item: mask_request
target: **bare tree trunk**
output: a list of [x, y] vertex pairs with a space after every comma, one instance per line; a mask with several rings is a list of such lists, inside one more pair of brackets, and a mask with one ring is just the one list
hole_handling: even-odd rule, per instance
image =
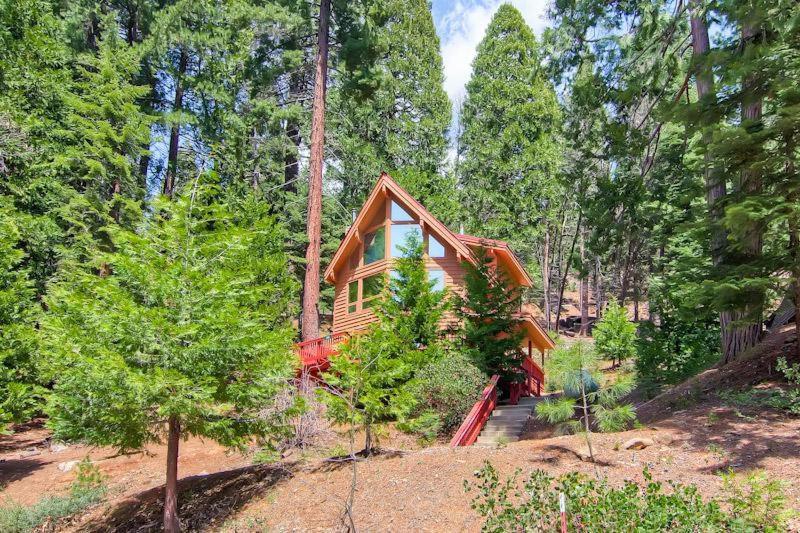
[[181, 431], [179, 419], [170, 416], [168, 424], [167, 474], [166, 474], [165, 495], [163, 517], [164, 532], [169, 533], [178, 533], [180, 530], [180, 524], [178, 515], [177, 498], [177, 477], [180, 431]]
[[638, 281], [638, 277], [636, 272], [634, 272], [633, 277], [633, 312], [634, 316], [633, 318], [634, 322], [639, 322], [639, 299], [640, 297]]
[[[729, 312], [722, 330], [723, 347], [722, 362], [727, 363], [735, 360], [745, 351], [758, 343], [761, 333], [762, 312], [764, 295], [762, 291], [750, 290], [745, 296], [746, 301], [741, 308]], [[758, 261], [762, 254], [763, 240], [763, 225], [760, 221], [746, 224], [741, 255], [738, 259], [742, 264], [751, 264]], [[752, 94], [757, 80], [752, 76], [747, 76], [742, 80], [743, 96], [741, 112], [741, 121], [743, 125], [760, 121], [762, 116], [762, 98]], [[742, 197], [757, 196], [762, 192], [763, 184], [759, 171], [751, 168], [742, 168], [736, 186], [736, 193]], [[742, 52], [753, 45], [752, 41], [759, 33], [759, 28], [753, 25], [750, 20], [745, 20], [742, 26]]]
[[560, 285], [559, 295], [557, 305], [557, 310], [555, 320], [555, 330], [557, 334], [559, 330], [559, 322], [563, 299], [563, 295], [566, 285], [569, 268], [569, 260], [573, 255], [575, 246], [581, 229], [583, 212], [580, 210], [575, 232], [565, 266]]
[[589, 276], [586, 267], [585, 242], [586, 233], [585, 229], [581, 229], [580, 248], [581, 264], [582, 268], [580, 280], [580, 310], [581, 320], [580, 335], [585, 336], [588, 334], [588, 320], [589, 314], [588, 310], [589, 304]]
[[[792, 275], [793, 279], [791, 285], [793, 292], [795, 311], [795, 359], [800, 363], [800, 218], [796, 207], [788, 218], [789, 250], [792, 266]], [[793, 134], [789, 133], [785, 141], [787, 160], [786, 171], [790, 180], [796, 180], [796, 171], [794, 159], [795, 155], [795, 146]], [[797, 206], [800, 194], [795, 188], [787, 197], [793, 205]]]
[[550, 241], [550, 227], [548, 222], [545, 227], [545, 232], [544, 247], [542, 267], [542, 273], [544, 300], [544, 311], [546, 326], [548, 330], [551, 328], [551, 313], [550, 290], [550, 259], [549, 255]]
[[306, 252], [306, 267], [304, 283], [302, 327], [302, 339], [307, 340], [317, 338], [319, 334], [319, 312], [318, 308], [320, 289], [320, 259], [321, 237], [322, 195], [322, 178], [324, 153], [325, 107], [328, 61], [329, 17], [330, 13], [330, 0], [321, 0], [319, 17], [318, 46], [315, 64], [315, 80], [313, 98], [309, 185], [307, 219], [307, 233], [309, 243]]
[[595, 262], [595, 315], [597, 319], [601, 319], [603, 308], [603, 303], [602, 271], [600, 257], [596, 255]]
[[[167, 169], [163, 186], [163, 194], [170, 197], [172, 196], [174, 190], [177, 173], [179, 143], [180, 139], [180, 123], [175, 123], [171, 127]], [[185, 48], [181, 46], [178, 70], [178, 74], [175, 78], [175, 93], [173, 105], [173, 112], [180, 112], [183, 107], [184, 88], [183, 81], [183, 77], [186, 71], [188, 63], [188, 54]]]

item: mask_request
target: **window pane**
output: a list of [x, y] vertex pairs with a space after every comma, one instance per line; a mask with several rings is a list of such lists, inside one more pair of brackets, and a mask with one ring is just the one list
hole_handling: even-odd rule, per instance
[[348, 305], [348, 313], [355, 313], [357, 304], [353, 303], [353, 304]]
[[364, 247], [364, 264], [366, 265], [385, 258], [385, 227], [379, 227], [376, 231], [365, 236]]
[[[384, 287], [384, 274], [378, 274], [367, 277], [362, 280], [362, 299], [365, 300], [379, 295]], [[361, 307], [367, 307], [365, 302]]]
[[358, 281], [353, 281], [348, 284], [348, 303], [353, 303], [357, 301], [358, 297]]
[[428, 255], [432, 258], [445, 258], [445, 248], [434, 236], [429, 234], [428, 239]]
[[391, 201], [390, 212], [391, 220], [394, 222], [409, 222], [413, 221], [412, 216], [400, 206], [400, 205], [393, 201]]
[[429, 270], [428, 275], [429, 281], [433, 282], [432, 289], [436, 291], [441, 291], [445, 289], [445, 276], [443, 270]]
[[417, 243], [421, 242], [421, 231], [419, 226], [415, 224], [398, 224], [391, 226], [391, 257], [396, 258], [403, 257], [403, 253], [400, 248], [408, 248], [410, 243], [409, 244], [408, 238], [412, 235], [416, 235]]

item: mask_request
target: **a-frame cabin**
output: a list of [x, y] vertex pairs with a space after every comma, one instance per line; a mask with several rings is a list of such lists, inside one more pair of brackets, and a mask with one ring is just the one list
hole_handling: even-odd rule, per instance
[[[333, 333], [332, 337], [300, 344], [304, 360], [314, 359], [314, 354], [327, 355], [339, 339], [363, 331], [375, 318], [371, 308], [379, 297], [394, 260], [401, 255], [399, 247], [405, 244], [408, 233], [415, 231], [422, 235], [425, 254], [425, 260], [430, 279], [436, 283], [435, 287], [457, 292], [463, 290], [464, 262], [476, 263], [478, 249], [483, 247], [498, 269], [503, 269], [507, 281], [517, 287], [531, 287], [532, 281], [519, 259], [506, 242], [455, 233], [437, 219], [387, 174], [383, 173], [340, 244], [324, 275], [324, 280], [336, 286], [333, 313]], [[535, 317], [533, 306], [523, 305], [518, 312], [525, 335], [521, 348], [528, 356], [526, 364], [529, 380], [518, 393], [524, 395], [540, 393], [543, 377], [541, 367], [546, 351], [554, 348], [554, 344]], [[442, 328], [456, 318], [451, 315], [443, 322]]]

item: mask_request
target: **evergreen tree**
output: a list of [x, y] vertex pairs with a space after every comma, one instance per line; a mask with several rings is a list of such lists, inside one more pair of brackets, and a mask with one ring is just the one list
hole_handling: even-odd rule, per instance
[[459, 179], [463, 188], [462, 201], [469, 231], [479, 232], [482, 236], [507, 240], [525, 260], [533, 257], [535, 241], [544, 233], [540, 219], [543, 207], [556, 204], [553, 192], [561, 155], [559, 142], [560, 112], [552, 85], [546, 79], [536, 38], [518, 11], [509, 4], [503, 4], [496, 12], [477, 51], [461, 114], [462, 132], [459, 141]]
[[[283, 425], [279, 415], [264, 418], [260, 414], [288, 384], [295, 366], [290, 343], [294, 334], [289, 321], [295, 296], [295, 283], [286, 274], [286, 258], [282, 250], [283, 230], [266, 212], [268, 207], [251, 197], [238, 198], [223, 195], [219, 188], [204, 180], [196, 184], [175, 202], [157, 202], [155, 215], [136, 232], [110, 225], [114, 251], [98, 254], [91, 265], [65, 269], [47, 297], [49, 311], [43, 323], [47, 377], [55, 383], [48, 407], [49, 423], [56, 438], [114, 446], [122, 450], [138, 449], [167, 435], [168, 449], [164, 529], [178, 531], [176, 495], [178, 444], [181, 437], [198, 434], [228, 446], [245, 448], [253, 436], [267, 439], [280, 433]], [[106, 275], [95, 274], [102, 264]]]
[[484, 252], [478, 255], [478, 264], [464, 263], [465, 272], [464, 283], [465, 294], [454, 296], [454, 308], [461, 324], [458, 334], [459, 349], [470, 356], [481, 371], [490, 376], [496, 374], [500, 375], [505, 384], [522, 380], [521, 366], [525, 356], [521, 349], [523, 334], [520, 321], [516, 314], [520, 307], [521, 295], [519, 291], [511, 288], [503, 273], [492, 264], [492, 260]]
[[369, 453], [372, 448], [372, 428], [375, 424], [392, 418], [402, 419], [410, 415], [418, 404], [412, 388], [408, 386], [421, 368], [442, 357], [444, 346], [443, 332], [438, 326], [448, 305], [445, 292], [433, 290], [433, 282], [428, 280], [420, 236], [411, 234], [403, 250], [403, 257], [396, 260], [392, 274], [380, 302], [375, 309], [378, 321], [366, 333], [351, 338], [340, 355], [332, 359], [330, 371], [325, 374], [325, 380], [331, 388], [323, 395], [329, 406], [329, 416], [336, 422], [364, 426], [366, 433], [365, 451]]
[[604, 313], [603, 318], [599, 321], [594, 329], [595, 347], [599, 355], [606, 360], [611, 360], [613, 364], [621, 364], [624, 360], [634, 357], [636, 353], [636, 325], [628, 320], [627, 310], [612, 299]]
[[376, 45], [383, 53], [373, 66], [375, 88], [366, 96], [351, 90], [348, 78], [342, 78], [340, 88], [332, 93], [331, 122], [333, 157], [338, 163], [331, 168], [334, 179], [341, 183], [340, 201], [347, 210], [358, 210], [382, 171], [388, 172], [404, 187], [445, 223], [456, 223], [458, 211], [454, 180], [444, 172], [448, 130], [451, 119], [451, 106], [443, 87], [444, 75], [438, 40], [427, 0], [384, 0], [371, 12], [376, 29]]

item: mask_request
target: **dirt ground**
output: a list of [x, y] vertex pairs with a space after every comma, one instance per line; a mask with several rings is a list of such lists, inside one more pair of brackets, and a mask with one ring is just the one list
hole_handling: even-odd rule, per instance
[[[444, 445], [422, 448], [406, 435], [391, 431], [380, 441], [386, 453], [356, 462], [353, 519], [359, 531], [478, 531], [481, 524], [462, 486], [487, 459], [505, 475], [542, 469], [554, 475], [572, 471], [603, 475], [616, 484], [628, 479], [642, 482], [642, 471], [646, 466], [657, 480], [696, 484], [705, 497], [718, 496], [722, 483], [719, 473], [731, 469], [740, 473], [759, 468], [784, 481], [790, 507], [800, 510], [800, 418], [769, 409], [728, 405], [717, 395], [720, 390], [772, 386], [774, 359], [790, 353], [795, 339], [788, 329], [766, 340], [761, 350], [733, 366], [711, 370], [638, 407], [643, 427], [623, 433], [593, 435], [598, 468], [578, 457], [586, 445], [580, 436], [552, 437], [549, 428], [533, 426], [522, 441], [498, 447], [472, 447], [452, 449]], [[314, 450], [294, 452], [276, 465], [253, 465], [252, 458], [229, 452], [212, 442], [191, 438], [181, 443], [179, 501], [183, 528], [192, 531], [341, 531], [343, 512], [353, 479], [352, 463], [324, 459], [343, 451], [348, 441], [335, 434]], [[54, 445], [42, 425], [30, 424], [11, 436], [0, 436], [0, 499], [32, 504], [42, 496], [67, 492], [76, 470], [64, 471], [70, 462], [89, 456], [107, 478], [110, 492], [106, 500], [82, 516], [60, 526], [63, 531], [159, 531], [162, 505], [165, 447], [152, 445], [143, 453], [119, 456], [109, 449]], [[642, 450], [623, 450], [622, 443], [633, 437], [649, 437], [655, 444]], [[794, 522], [791, 528], [800, 532], [800, 523]]]

